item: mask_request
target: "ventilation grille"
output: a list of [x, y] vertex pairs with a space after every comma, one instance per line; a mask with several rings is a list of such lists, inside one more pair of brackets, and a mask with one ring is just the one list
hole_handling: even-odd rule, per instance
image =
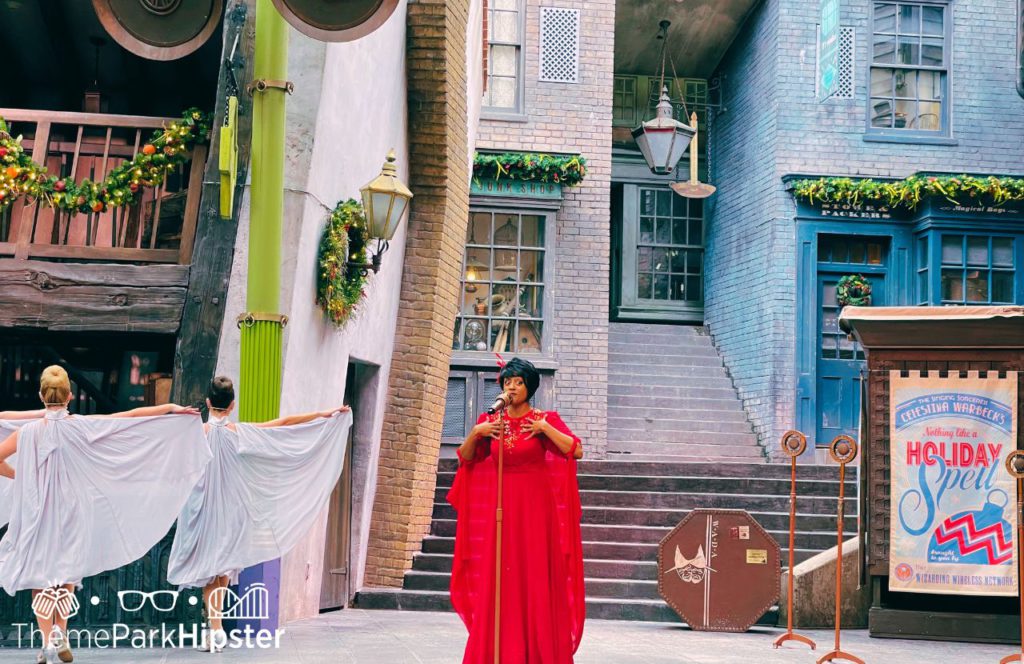
[[855, 28], [849, 27], [844, 27], [840, 29], [838, 52], [838, 82], [835, 97], [843, 99], [853, 99], [855, 90]]
[[576, 9], [541, 7], [540, 72], [539, 80], [543, 82], [566, 83], [579, 83], [579, 57], [580, 11]]

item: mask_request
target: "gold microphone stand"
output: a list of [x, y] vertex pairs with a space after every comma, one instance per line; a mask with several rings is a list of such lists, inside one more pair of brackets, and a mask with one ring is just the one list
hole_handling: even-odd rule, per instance
[[858, 664], [865, 664], [863, 660], [848, 652], [843, 651], [840, 644], [841, 618], [843, 535], [845, 471], [847, 463], [851, 462], [857, 455], [858, 447], [856, 441], [848, 435], [839, 435], [832, 441], [829, 451], [830, 457], [840, 464], [838, 509], [835, 608], [835, 636], [834, 649], [817, 660], [817, 664], [838, 660], [842, 660]]
[[785, 454], [791, 458], [790, 512], [789, 551], [787, 617], [787, 631], [776, 639], [773, 643], [774, 648], [779, 648], [784, 642], [792, 640], [808, 645], [813, 651], [817, 648], [815, 642], [807, 637], [793, 632], [794, 612], [794, 587], [796, 507], [796, 458], [805, 451], [807, 443], [806, 437], [801, 431], [791, 430], [782, 435], [781, 446]]
[[505, 432], [504, 407], [499, 411], [499, 423], [501, 430], [499, 435], [497, 483], [497, 499], [495, 517], [496, 526], [495, 549], [495, 589], [494, 612], [494, 664], [500, 664], [500, 630], [501, 606], [502, 556], [502, 514], [503, 492], [503, 462], [506, 433]]
[[[1017, 511], [1018, 528], [1017, 547], [1019, 587], [1024, 588], [1024, 559], [1021, 555], [1021, 548], [1024, 544], [1024, 450], [1015, 450], [1007, 456], [1005, 464], [1008, 473], [1016, 479], [1017, 489], [1017, 501], [1016, 505]], [[1021, 607], [1021, 631], [1022, 637], [1021, 652], [1007, 656], [1001, 659], [1000, 664], [1008, 664], [1012, 662], [1024, 662], [1024, 592], [1019, 592]]]

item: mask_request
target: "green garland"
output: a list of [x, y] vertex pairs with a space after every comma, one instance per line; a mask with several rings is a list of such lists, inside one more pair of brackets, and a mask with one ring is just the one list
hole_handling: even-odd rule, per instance
[[846, 275], [839, 280], [836, 287], [837, 293], [837, 300], [840, 307], [847, 306], [866, 306], [870, 304], [870, 301], [872, 289], [869, 280], [861, 275]]
[[473, 177], [476, 183], [483, 179], [510, 179], [527, 181], [550, 182], [571, 187], [580, 184], [586, 176], [587, 172], [585, 158], [581, 156], [554, 156], [541, 154], [523, 153], [485, 154], [477, 153], [474, 158]]
[[210, 129], [210, 117], [194, 107], [184, 112], [180, 121], [171, 122], [166, 128], [156, 131], [138, 154], [113, 169], [99, 183], [86, 179], [79, 183], [47, 174], [45, 167], [33, 162], [22, 146], [22, 136], [11, 137], [5, 122], [0, 117], [0, 212], [23, 196], [60, 210], [72, 213], [104, 212], [109, 209], [132, 205], [138, 202], [144, 187], [155, 187], [161, 185], [167, 174], [190, 160], [190, 150], [196, 143], [207, 140]]
[[793, 182], [793, 191], [795, 196], [810, 203], [834, 203], [854, 205], [866, 204], [883, 205], [892, 208], [914, 209], [924, 197], [941, 196], [959, 206], [967, 202], [990, 201], [998, 205], [1008, 202], [1024, 200], [1024, 179], [1015, 178], [979, 177], [965, 175], [953, 176], [927, 176], [915, 175], [899, 181], [883, 182], [867, 179], [836, 178], [804, 179]]
[[365, 296], [366, 275], [357, 268], [349, 266], [349, 262], [363, 264], [367, 262], [366, 247], [368, 236], [362, 205], [352, 198], [338, 203], [331, 213], [319, 246], [317, 292], [316, 302], [335, 326], [342, 327], [352, 314], [360, 300]]

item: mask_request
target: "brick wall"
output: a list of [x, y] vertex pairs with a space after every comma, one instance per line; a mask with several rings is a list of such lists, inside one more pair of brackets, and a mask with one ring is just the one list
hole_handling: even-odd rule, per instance
[[776, 329], [775, 320], [784, 318], [793, 305], [783, 294], [770, 293], [767, 297], [751, 297], [751, 288], [765, 281], [771, 274], [779, 274], [782, 281], [795, 279], [792, 255], [780, 233], [784, 191], [776, 172], [778, 120], [776, 116], [779, 36], [778, 1], [769, 0], [754, 11], [720, 66], [726, 111], [713, 119], [711, 126], [712, 180], [719, 190], [707, 205], [705, 318], [762, 444], [773, 436], [775, 405], [793, 397], [775, 376], [786, 369], [780, 367], [777, 346], [786, 331]]
[[[816, 101], [815, 93], [818, 4], [793, 0], [768, 0], [754, 12], [720, 65], [727, 111], [715, 119], [712, 135], [713, 180], [720, 190], [710, 207], [707, 261], [707, 321], [762, 441], [773, 451], [782, 432], [795, 424], [796, 343], [795, 204], [781, 182], [785, 174], [903, 177], [922, 170], [1002, 174], [1024, 173], [1024, 101], [1015, 93], [1015, 1], [987, 0], [949, 3], [953, 22], [950, 77], [952, 134], [956, 145], [882, 143], [865, 141], [871, 30], [871, 1], [842, 2], [841, 26], [856, 28], [855, 98]], [[770, 275], [775, 285], [764, 297], [751, 301], [749, 287]]]
[[430, 525], [450, 352], [468, 211], [466, 32], [470, 0], [411, 0], [408, 5], [407, 34], [407, 61], [410, 173], [410, 185], [415, 197], [409, 212], [405, 259], [394, 352], [390, 373], [388, 406], [383, 425], [377, 484], [367, 555], [365, 585], [399, 586]]
[[613, 50], [607, 36], [614, 33], [615, 2], [611, 0], [543, 2], [544, 6], [580, 9], [581, 17], [579, 84], [539, 82], [540, 1], [527, 1], [525, 40], [525, 123], [483, 119], [476, 147], [481, 150], [529, 151], [547, 153], [580, 153], [587, 158], [589, 175], [581, 186], [565, 190], [565, 198], [557, 215], [556, 270], [547, 292], [554, 297], [554, 319], [544, 332], [554, 335], [554, 354], [559, 366], [555, 379], [555, 403], [566, 422], [584, 440], [589, 457], [603, 456], [606, 446], [607, 370], [610, 228], [611, 121]]

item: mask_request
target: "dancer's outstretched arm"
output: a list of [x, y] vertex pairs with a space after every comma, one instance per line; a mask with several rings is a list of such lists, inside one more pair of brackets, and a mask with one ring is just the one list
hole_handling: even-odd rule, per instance
[[18, 432], [14, 431], [0, 445], [0, 476], [6, 477], [14, 480], [15, 474], [14, 468], [7, 463], [7, 459], [17, 451]]
[[164, 404], [159, 406], [143, 407], [99, 417], [124, 418], [157, 416], [169, 414], [189, 414], [196, 415], [200, 413], [196, 408], [182, 406], [175, 404]]
[[37, 419], [43, 417], [46, 411], [45, 409], [38, 409], [40, 410], [22, 411], [0, 411], [0, 420], [16, 420]]
[[266, 428], [295, 425], [304, 423], [319, 418], [331, 417], [335, 412], [346, 412], [350, 410], [350, 407], [346, 405], [323, 411], [317, 411], [304, 414], [287, 416], [266, 422], [253, 424], [261, 428]]

